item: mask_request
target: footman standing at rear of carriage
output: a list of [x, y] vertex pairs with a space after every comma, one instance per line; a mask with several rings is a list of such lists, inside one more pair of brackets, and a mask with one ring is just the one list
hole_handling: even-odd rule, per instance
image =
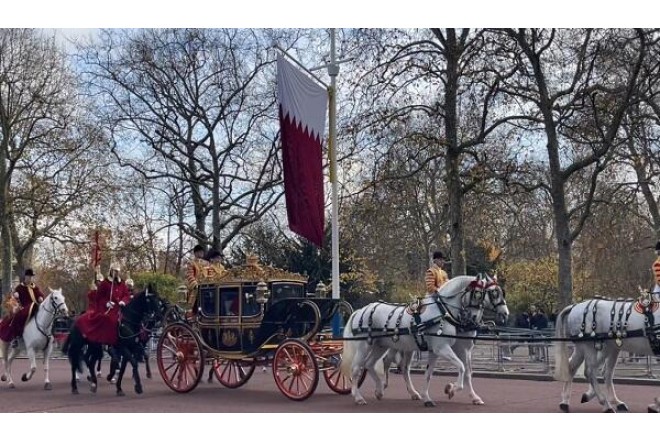
[[17, 286], [12, 295], [20, 303], [20, 309], [14, 316], [0, 323], [0, 339], [7, 342], [12, 341], [12, 347], [18, 347], [18, 338], [22, 335], [26, 322], [36, 313], [39, 303], [43, 302], [43, 295], [37, 285], [33, 282], [34, 272], [32, 269], [26, 269], [24, 277], [24, 281]]

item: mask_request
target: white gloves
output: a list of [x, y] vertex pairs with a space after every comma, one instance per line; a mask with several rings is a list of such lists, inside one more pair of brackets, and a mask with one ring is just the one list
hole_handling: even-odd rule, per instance
[[106, 303], [106, 307], [109, 308], [113, 308], [115, 305], [115, 303], [111, 301], [109, 301]]
[[126, 305], [124, 301], [120, 301], [119, 304], [119, 306], [123, 307], [126, 306]]

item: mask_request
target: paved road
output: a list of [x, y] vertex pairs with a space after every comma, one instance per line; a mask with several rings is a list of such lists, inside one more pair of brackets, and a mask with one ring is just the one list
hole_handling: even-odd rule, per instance
[[[125, 397], [116, 397], [114, 386], [103, 380], [96, 395], [91, 393], [84, 381], [80, 386], [80, 395], [71, 395], [69, 387], [69, 368], [66, 360], [58, 359], [52, 361], [51, 371], [52, 391], [43, 391], [43, 375], [40, 364], [34, 378], [28, 383], [18, 381], [16, 389], [8, 389], [6, 383], [0, 383], [0, 412], [107, 413], [111, 412], [140, 413], [340, 413], [519, 413], [557, 413], [561, 388], [559, 383], [552, 381], [539, 381], [493, 377], [474, 378], [475, 388], [487, 405], [474, 407], [465, 391], [460, 392], [450, 401], [441, 393], [450, 376], [438, 376], [433, 379], [431, 390], [437, 406], [429, 409], [409, 399], [400, 376], [393, 373], [390, 386], [381, 402], [374, 399], [370, 378], [364, 384], [365, 396], [369, 402], [367, 406], [355, 406], [350, 396], [339, 395], [331, 391], [321, 378], [316, 393], [305, 402], [294, 402], [284, 397], [275, 385], [271, 372], [262, 372], [259, 367], [251, 380], [240, 389], [227, 389], [216, 383], [210, 384], [202, 383], [189, 394], [179, 394], [170, 390], [161, 379], [153, 361], [154, 379], [144, 379], [145, 393], [139, 396], [134, 393], [130, 377], [124, 381]], [[640, 384], [618, 384], [617, 389], [619, 397], [628, 403], [632, 412], [647, 412], [647, 406], [660, 392], [656, 386]], [[579, 404], [580, 396], [587, 387], [583, 384], [574, 384], [572, 399], [572, 412], [600, 413], [600, 406], [596, 403]], [[14, 362], [14, 379], [18, 379], [27, 366], [27, 360], [19, 359]], [[417, 388], [422, 388], [423, 380], [422, 375], [414, 375], [413, 380]]]

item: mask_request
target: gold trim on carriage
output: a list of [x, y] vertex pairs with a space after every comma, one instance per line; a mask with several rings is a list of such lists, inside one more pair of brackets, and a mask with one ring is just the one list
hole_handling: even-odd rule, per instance
[[[165, 383], [175, 392], [188, 392], [194, 389], [202, 378], [205, 366], [210, 365], [209, 382], [215, 377], [222, 385], [231, 388], [240, 387], [248, 381], [257, 366], [271, 366], [277, 386], [285, 396], [293, 400], [303, 400], [312, 395], [318, 384], [319, 372], [323, 372], [327, 384], [335, 393], [350, 394], [350, 383], [339, 371], [343, 343], [333, 339], [329, 327], [332, 318], [339, 314], [346, 320], [352, 312], [350, 305], [344, 301], [328, 298], [320, 288], [314, 293], [307, 293], [307, 277], [268, 265], [261, 265], [257, 256], [249, 255], [243, 265], [227, 269], [209, 264], [201, 268], [196, 289], [198, 308], [193, 318], [185, 319], [178, 316], [165, 326], [157, 346], [157, 355], [159, 370]], [[305, 387], [293, 386], [291, 376], [304, 378]]]

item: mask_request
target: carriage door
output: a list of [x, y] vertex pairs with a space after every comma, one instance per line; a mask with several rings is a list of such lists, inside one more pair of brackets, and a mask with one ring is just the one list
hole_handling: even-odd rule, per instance
[[218, 295], [219, 300], [218, 335], [218, 348], [222, 350], [233, 351], [240, 351], [242, 347], [241, 325], [240, 318], [240, 286], [221, 286]]

